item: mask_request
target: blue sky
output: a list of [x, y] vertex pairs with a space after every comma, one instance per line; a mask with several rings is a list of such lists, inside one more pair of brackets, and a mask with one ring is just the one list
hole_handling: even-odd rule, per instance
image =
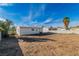
[[59, 26], [63, 26], [63, 19], [65, 16], [70, 17], [70, 26], [74, 26], [79, 25], [79, 4], [75, 3], [48, 3], [50, 4], [46, 3], [42, 3], [38, 4], [39, 3], [35, 4], [37, 3], [28, 3], [30, 4], [24, 3], [11, 3], [13, 4], [9, 3], [10, 4], [6, 3], [5, 4], [3, 3], [1, 4], [0, 5], [0, 16], [1, 18], [5, 18], [10, 20], [13, 21], [14, 24], [18, 26], [42, 26], [40, 25], [53, 26], [58, 27]]

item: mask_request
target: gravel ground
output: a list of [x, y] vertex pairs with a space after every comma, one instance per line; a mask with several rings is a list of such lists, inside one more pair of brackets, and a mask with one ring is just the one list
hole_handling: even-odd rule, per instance
[[38, 36], [28, 36], [31, 38], [41, 38], [39, 40], [43, 38], [48, 40], [44, 42], [45, 41], [41, 42], [43, 41], [39, 42], [40, 41], [36, 42], [27, 42], [27, 40], [23, 42], [19, 42], [19, 45], [23, 53], [23, 55], [27, 56], [26, 55], [30, 56], [28, 55], [33, 56], [74, 56], [79, 55], [79, 35], [75, 34], [52, 34], [52, 35]]
[[9, 56], [79, 56], [79, 35], [77, 34], [50, 34], [48, 35], [44, 35], [38, 36], [40, 35], [35, 36], [37, 35], [31, 36], [23, 36], [20, 38], [19, 39], [15, 38], [9, 38], [7, 39], [6, 37], [5, 41], [4, 39], [0, 45], [0, 55], [2, 56], [6, 56], [4, 55]]

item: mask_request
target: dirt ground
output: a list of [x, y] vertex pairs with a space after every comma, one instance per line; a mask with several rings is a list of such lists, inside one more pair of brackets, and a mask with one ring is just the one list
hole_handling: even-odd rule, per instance
[[49, 34], [47, 35], [37, 35], [23, 36], [22, 37], [17, 39], [18, 38], [10, 38], [2, 41], [1, 45], [0, 46], [0, 55], [5, 56], [3, 55], [11, 56], [9, 55], [16, 56], [79, 56], [79, 35], [77, 34]]

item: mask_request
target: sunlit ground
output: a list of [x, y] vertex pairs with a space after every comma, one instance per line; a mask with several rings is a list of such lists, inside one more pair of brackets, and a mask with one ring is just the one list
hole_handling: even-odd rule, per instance
[[55, 34], [41, 35], [35, 35], [27, 36], [23, 36], [20, 38], [7, 38], [3, 39], [1, 43], [0, 44], [0, 55], [5, 56], [64, 56], [62, 55], [67, 56], [65, 55], [70, 56], [78, 55], [79, 57], [79, 35], [77, 34], [57, 34], [53, 33]]
[[38, 36], [32, 36], [29, 38], [41, 38], [39, 40], [44, 38], [48, 40], [44, 42], [41, 41], [40, 43], [39, 41], [33, 42], [27, 42], [27, 40], [26, 40], [23, 42], [18, 42], [24, 56], [25, 55], [29, 55], [27, 56], [31, 55], [35, 56], [38, 55], [42, 55], [43, 57], [43, 55], [47, 56], [45, 55], [49, 56], [47, 55], [52, 56], [54, 55], [57, 56], [55, 55], [60, 56], [67, 55], [68, 56], [73, 55], [71, 56], [75, 55], [79, 55], [79, 35], [73, 34], [52, 34], [52, 35]]

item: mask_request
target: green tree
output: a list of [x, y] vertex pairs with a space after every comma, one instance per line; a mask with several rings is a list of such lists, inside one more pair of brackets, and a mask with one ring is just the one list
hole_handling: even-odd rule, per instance
[[68, 27], [70, 22], [70, 18], [68, 17], [64, 17], [64, 18], [63, 22], [66, 30], [70, 29]]
[[9, 29], [9, 34], [11, 35], [15, 35], [16, 33], [16, 28], [17, 27], [13, 26]]
[[10, 28], [13, 24], [13, 22], [7, 19], [4, 21], [0, 21], [0, 27], [3, 29], [2, 34], [2, 35], [6, 37], [9, 36], [8, 33], [8, 32]]

